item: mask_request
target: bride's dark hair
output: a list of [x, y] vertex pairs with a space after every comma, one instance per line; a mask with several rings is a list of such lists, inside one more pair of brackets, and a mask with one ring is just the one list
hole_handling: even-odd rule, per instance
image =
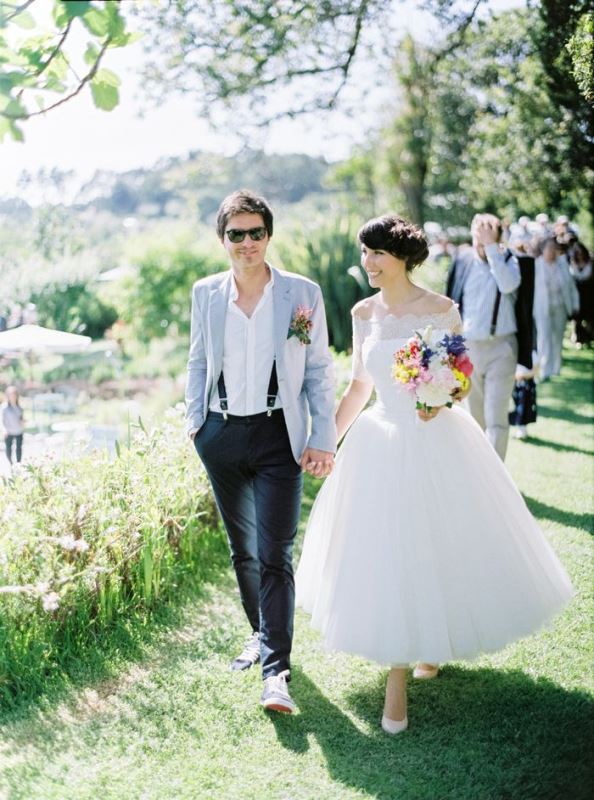
[[358, 240], [370, 250], [383, 250], [405, 262], [407, 271], [410, 271], [425, 261], [429, 254], [428, 245], [425, 234], [421, 228], [396, 215], [387, 214], [370, 220], [363, 225], [358, 234]]

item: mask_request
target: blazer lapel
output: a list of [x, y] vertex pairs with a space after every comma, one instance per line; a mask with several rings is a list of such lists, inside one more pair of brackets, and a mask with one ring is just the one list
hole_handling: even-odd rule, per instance
[[274, 273], [273, 297], [274, 313], [274, 331], [275, 353], [277, 364], [282, 365], [284, 357], [284, 349], [291, 320], [292, 302], [291, 282], [287, 279], [277, 270], [273, 267], [271, 267]]
[[223, 358], [225, 323], [229, 294], [231, 282], [229, 273], [222, 282], [211, 290], [209, 301], [208, 318], [209, 344], [210, 342], [213, 371], [213, 382], [217, 381], [222, 369]]

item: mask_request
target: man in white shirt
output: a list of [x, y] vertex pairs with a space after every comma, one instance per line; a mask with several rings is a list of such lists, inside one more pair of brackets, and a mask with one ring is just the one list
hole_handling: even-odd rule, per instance
[[471, 391], [466, 402], [471, 413], [484, 430], [501, 459], [505, 458], [509, 436], [509, 402], [513, 387], [518, 353], [516, 310], [516, 294], [521, 282], [521, 274], [517, 258], [510, 251], [500, 248], [501, 226], [498, 218], [490, 214], [479, 214], [474, 217], [471, 227], [473, 246], [458, 254], [448, 277], [447, 294], [459, 304], [470, 355], [474, 365]]
[[273, 215], [265, 199], [243, 190], [224, 199], [217, 215], [217, 232], [230, 260], [231, 270], [199, 280], [193, 287], [191, 337], [186, 392], [187, 428], [207, 472], [227, 532], [242, 603], [253, 631], [242, 652], [232, 663], [232, 669], [245, 670], [261, 660], [264, 685], [261, 703], [266, 709], [289, 712], [295, 708], [288, 691], [294, 610], [292, 548], [299, 518], [303, 469], [320, 478], [331, 472], [336, 447], [334, 375], [321, 289], [307, 278], [277, 270], [266, 261], [266, 250], [273, 231]]

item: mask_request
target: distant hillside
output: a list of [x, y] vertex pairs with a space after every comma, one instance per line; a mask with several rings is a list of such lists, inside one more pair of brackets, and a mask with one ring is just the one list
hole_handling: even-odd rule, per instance
[[[249, 188], [266, 196], [274, 203], [285, 205], [299, 202], [309, 195], [324, 193], [323, 180], [330, 167], [324, 159], [310, 157], [304, 154], [270, 155], [247, 148], [233, 157], [226, 157], [210, 153], [194, 152], [185, 158], [178, 157], [163, 159], [151, 168], [136, 169], [121, 173], [100, 170], [80, 188], [69, 208], [76, 211], [96, 210], [106, 212], [118, 217], [133, 216], [162, 217], [197, 216], [205, 222], [210, 222], [223, 196], [237, 188]], [[65, 187], [77, 179], [73, 173], [45, 170], [27, 176], [28, 189], [37, 188], [41, 196], [55, 199], [48, 205], [61, 205], [57, 200], [70, 194]], [[0, 216], [26, 218], [32, 215], [31, 207], [20, 198], [0, 199]]]

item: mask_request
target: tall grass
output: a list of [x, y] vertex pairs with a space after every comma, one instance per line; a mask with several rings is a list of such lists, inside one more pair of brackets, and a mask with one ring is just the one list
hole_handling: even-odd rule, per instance
[[128, 440], [113, 461], [104, 453], [76, 454], [60, 462], [48, 458], [18, 469], [0, 485], [0, 698], [6, 701], [38, 692], [53, 669], [65, 666], [117, 622], [132, 615], [146, 616], [157, 603], [169, 596], [183, 576], [193, 574], [199, 554], [196, 544], [201, 531], [216, 524], [215, 510], [200, 463], [182, 433], [181, 412], [172, 410], [160, 427], [148, 431], [141, 424], [130, 428]]

